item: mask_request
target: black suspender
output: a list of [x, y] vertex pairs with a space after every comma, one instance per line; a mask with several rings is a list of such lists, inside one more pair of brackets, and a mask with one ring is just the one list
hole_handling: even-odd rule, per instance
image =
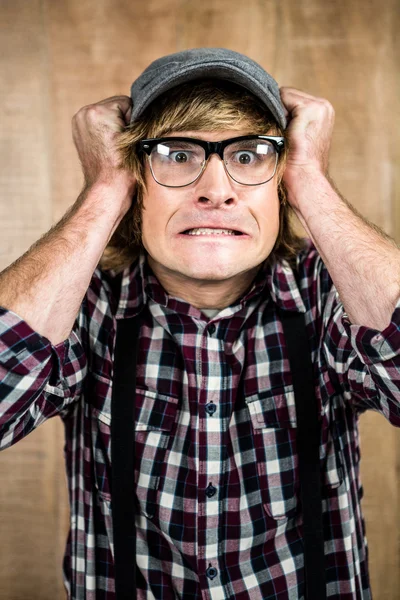
[[136, 539], [134, 502], [135, 426], [135, 403], [127, 401], [127, 398], [135, 398], [136, 382], [136, 371], [140, 326], [140, 315], [133, 318], [117, 320], [117, 330], [114, 357], [114, 366], [111, 409], [111, 452], [112, 474], [111, 502], [113, 526], [115, 585], [117, 600], [136, 600]]
[[305, 317], [304, 313], [284, 311], [279, 311], [283, 325], [285, 340], [287, 344], [295, 397], [297, 426], [297, 442], [302, 513], [303, 513], [303, 532], [306, 591], [305, 596], [306, 600], [326, 600], [326, 571], [323, 534], [320, 461], [319, 457], [320, 429], [318, 418], [318, 403], [315, 395], [313, 369], [309, 344], [306, 330]]
[[[112, 507], [116, 600], [136, 600], [136, 547], [134, 487], [134, 440], [135, 408], [134, 403], [125, 401], [128, 397], [133, 398], [136, 387], [136, 366], [140, 327], [140, 315], [132, 318], [118, 320], [116, 338], [111, 413]], [[313, 369], [303, 313], [278, 310], [283, 324], [294, 388], [298, 431], [297, 435], [301, 500], [303, 513], [304, 551], [306, 589], [305, 600], [326, 600], [325, 562], [323, 537], [319, 449], [320, 435], [317, 402], [315, 395]]]

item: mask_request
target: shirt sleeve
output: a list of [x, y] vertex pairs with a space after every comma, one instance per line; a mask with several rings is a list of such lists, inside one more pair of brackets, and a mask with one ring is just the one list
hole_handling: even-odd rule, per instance
[[87, 326], [86, 318], [82, 304], [69, 338], [55, 346], [45, 337], [34, 331], [27, 322], [11, 310], [0, 307], [0, 450], [7, 448], [27, 435], [47, 419], [57, 415], [63, 415], [74, 401], [80, 397], [87, 370], [87, 358], [82, 341], [82, 334]]
[[329, 370], [340, 379], [344, 392], [345, 399], [360, 413], [368, 409], [381, 413], [392, 424], [400, 428], [400, 299], [395, 306], [390, 323], [383, 331], [352, 323], [346, 313], [336, 288], [332, 284], [323, 313], [323, 352]]

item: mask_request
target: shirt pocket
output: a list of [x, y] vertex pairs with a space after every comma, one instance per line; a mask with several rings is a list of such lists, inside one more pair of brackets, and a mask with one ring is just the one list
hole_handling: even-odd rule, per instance
[[[171, 436], [177, 415], [178, 403], [178, 398], [162, 394], [146, 389], [136, 387], [135, 450], [135, 470], [134, 474], [136, 494], [135, 500], [137, 511], [152, 519], [156, 511], [156, 497], [160, 484], [160, 474], [165, 461]], [[112, 390], [111, 381], [92, 372], [91, 408], [92, 426], [92, 443], [94, 454], [94, 484], [100, 498], [107, 503], [111, 503], [111, 402]]]
[[[284, 520], [295, 516], [299, 509], [300, 499], [300, 485], [297, 446], [297, 425], [296, 410], [293, 385], [269, 390], [245, 398], [253, 433], [253, 439], [261, 497], [266, 513], [275, 520]], [[321, 494], [323, 499], [335, 494], [343, 479], [342, 459], [339, 444], [335, 442], [336, 428], [329, 428], [329, 418], [325, 413], [321, 401], [317, 399], [318, 405], [318, 418], [321, 425], [320, 453], [321, 475]]]

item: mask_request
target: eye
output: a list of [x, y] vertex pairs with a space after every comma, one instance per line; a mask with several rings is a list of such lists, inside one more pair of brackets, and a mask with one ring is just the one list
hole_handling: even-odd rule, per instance
[[249, 164], [251, 164], [255, 159], [255, 155], [254, 153], [247, 150], [242, 151], [236, 152], [236, 159], [239, 163], [244, 165]]
[[181, 151], [174, 151], [170, 152], [170, 155], [169, 155], [173, 162], [181, 163], [185, 163], [189, 161], [190, 157], [190, 153], [189, 152], [180, 150]]
[[259, 166], [267, 162], [269, 163], [275, 156], [275, 151], [272, 145], [268, 142], [261, 141], [257, 140], [251, 141], [233, 143], [229, 148], [225, 150], [225, 154], [226, 164], [231, 163], [237, 166], [250, 166], [254, 167]]
[[154, 148], [153, 155], [155, 160], [172, 165], [194, 164], [203, 160], [204, 160], [204, 150], [192, 143], [180, 142], [164, 142], [159, 144]]

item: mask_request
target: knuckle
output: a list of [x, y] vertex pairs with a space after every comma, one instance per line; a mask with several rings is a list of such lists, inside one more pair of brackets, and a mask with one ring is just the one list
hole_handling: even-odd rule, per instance
[[72, 118], [72, 122], [74, 123], [80, 118], [82, 113], [81, 114], [82, 109], [81, 109], [75, 113]]
[[83, 106], [85, 107], [81, 107], [75, 114], [74, 113], [73, 120], [77, 121], [79, 120], [83, 120], [87, 111], [87, 106]]
[[325, 107], [331, 111], [334, 111], [334, 109], [331, 103], [328, 99], [324, 98], [319, 99], [321, 100]]
[[86, 111], [87, 115], [91, 116], [91, 117], [98, 114], [99, 110], [99, 109], [98, 105], [95, 104], [91, 104], [86, 107]]

